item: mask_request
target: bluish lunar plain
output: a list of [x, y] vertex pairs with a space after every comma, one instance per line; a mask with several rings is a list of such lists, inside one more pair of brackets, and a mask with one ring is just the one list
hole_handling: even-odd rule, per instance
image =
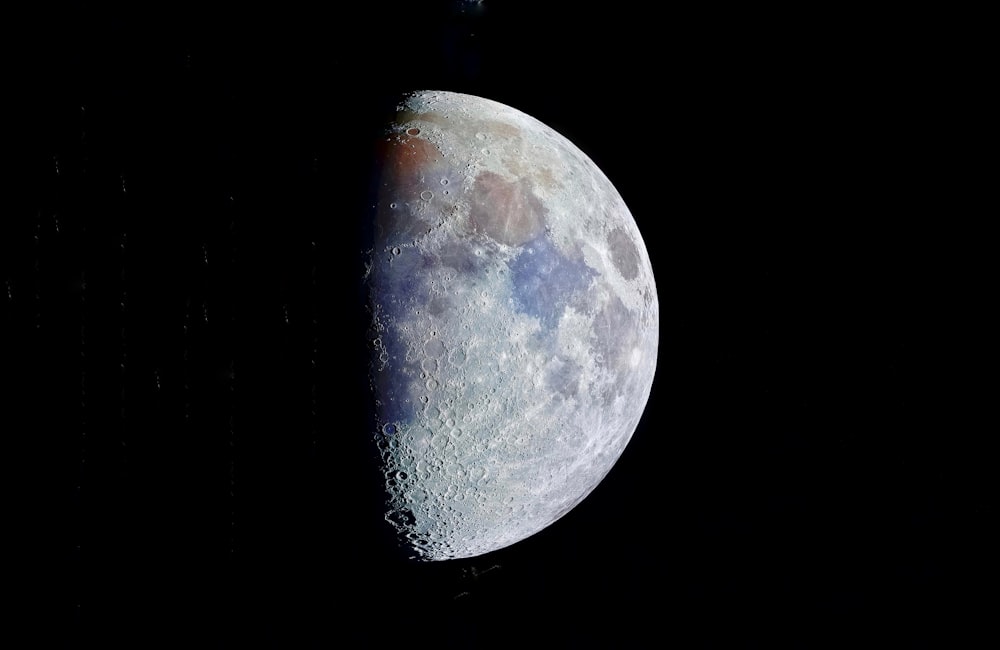
[[371, 313], [370, 341], [373, 347], [370, 379], [376, 402], [376, 430], [372, 432], [385, 476], [385, 516], [414, 560], [442, 560], [473, 557], [514, 544], [549, 526], [583, 500], [609, 472], [633, 435], [649, 397], [656, 366], [659, 316], [656, 288], [648, 254], [633, 217], [613, 185], [582, 151], [546, 125], [511, 107], [484, 98], [442, 91], [419, 91], [406, 96], [386, 132], [379, 156], [374, 245], [364, 271]]

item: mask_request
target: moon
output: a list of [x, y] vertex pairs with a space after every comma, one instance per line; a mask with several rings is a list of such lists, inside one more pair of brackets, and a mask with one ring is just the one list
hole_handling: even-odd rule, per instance
[[418, 91], [404, 97], [379, 149], [374, 246], [366, 263], [365, 280], [371, 319], [370, 381], [376, 404], [376, 430], [372, 433], [385, 479], [385, 516], [412, 559], [429, 561], [473, 557], [514, 544], [549, 526], [582, 501], [610, 471], [634, 433], [648, 399], [656, 367], [659, 315], [656, 288], [648, 253], [632, 215], [611, 182], [581, 150], [548, 126], [516, 109], [485, 98], [443, 91]]

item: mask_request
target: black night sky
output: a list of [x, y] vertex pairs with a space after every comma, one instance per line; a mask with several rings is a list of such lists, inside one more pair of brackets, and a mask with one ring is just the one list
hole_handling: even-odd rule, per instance
[[[8, 532], [19, 548], [10, 560], [33, 576], [17, 591], [39, 645], [74, 647], [188, 645], [199, 647], [638, 647], [741, 648], [856, 646], [864, 638], [888, 647], [933, 647], [973, 628], [987, 611], [976, 595], [988, 513], [984, 453], [967, 406], [982, 396], [956, 370], [968, 354], [960, 332], [968, 305], [953, 239], [932, 219], [950, 199], [926, 174], [939, 144], [928, 128], [930, 85], [943, 78], [933, 62], [880, 19], [677, 12], [662, 4], [456, 1], [331, 4], [325, 11], [290, 5], [166, 3], [154, 10], [71, 3], [24, 20], [7, 79], [12, 170], [0, 227], [0, 300], [5, 458], [16, 476]], [[466, 92], [505, 102], [554, 127], [589, 155], [620, 190], [644, 237], [656, 275], [661, 315], [658, 373], [643, 421], [616, 467], [584, 503], [541, 534], [485, 557], [434, 564], [405, 563], [385, 537], [370, 458], [359, 252], [369, 205], [372, 146], [400, 91], [429, 88]]]

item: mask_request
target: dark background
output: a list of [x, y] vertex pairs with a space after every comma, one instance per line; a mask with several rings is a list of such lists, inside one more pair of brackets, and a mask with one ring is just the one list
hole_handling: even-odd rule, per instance
[[[150, 646], [166, 640], [212, 646], [661, 647], [813, 647], [871, 640], [894, 647], [934, 647], [970, 632], [985, 615], [985, 529], [995, 510], [986, 496], [984, 428], [968, 413], [985, 393], [963, 375], [977, 307], [965, 287], [978, 262], [948, 225], [959, 205], [937, 170], [952, 130], [939, 129], [937, 107], [957, 86], [933, 44], [900, 17], [680, 12], [659, 7], [484, 1], [332, 5], [330, 10], [170, 3], [144, 10], [81, 3], [51, 8], [13, 26], [20, 36], [9, 59], [11, 183], [0, 225], [6, 462], [14, 479], [8, 516], [15, 572], [30, 576], [17, 598], [41, 644]], [[653, 261], [662, 315], [658, 372], [643, 420], [617, 466], [585, 502], [539, 535], [485, 557], [435, 564], [405, 563], [384, 536], [370, 462], [358, 253], [370, 204], [370, 149], [399, 92], [423, 87], [478, 94], [512, 105], [567, 135], [610, 176], [634, 214]]]

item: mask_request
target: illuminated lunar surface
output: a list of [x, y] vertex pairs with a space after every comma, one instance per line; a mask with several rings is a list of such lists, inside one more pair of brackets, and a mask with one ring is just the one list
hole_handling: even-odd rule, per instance
[[377, 429], [374, 433], [385, 475], [386, 517], [414, 559], [439, 560], [477, 556], [513, 544], [549, 526], [585, 498], [604, 478], [630, 441], [648, 399], [656, 365], [658, 337], [658, 301], [649, 257], [633, 218], [615, 187], [583, 152], [551, 128], [511, 107], [481, 97], [424, 90], [405, 97], [380, 151], [375, 243], [366, 277], [372, 318], [372, 386], [376, 396]]

